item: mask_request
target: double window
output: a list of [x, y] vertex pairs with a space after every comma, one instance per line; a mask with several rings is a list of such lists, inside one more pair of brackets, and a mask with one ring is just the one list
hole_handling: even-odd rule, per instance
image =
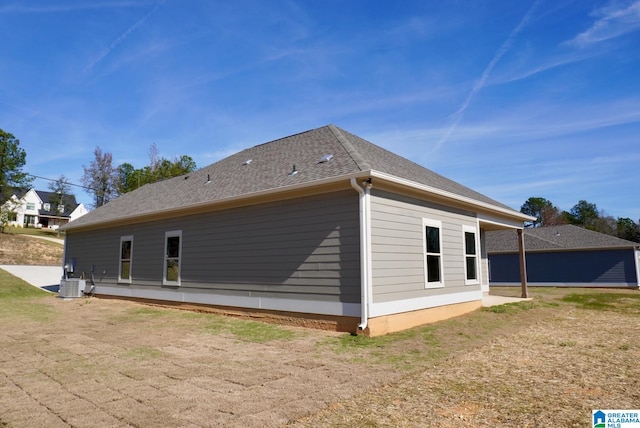
[[[424, 241], [424, 260], [425, 280], [426, 288], [436, 288], [444, 286], [443, 265], [442, 221], [423, 219]], [[479, 259], [478, 254], [479, 250], [477, 236], [477, 230], [469, 226], [462, 226], [462, 233], [464, 265], [464, 280], [466, 285], [475, 284], [479, 284]]]
[[423, 219], [424, 235], [424, 253], [425, 257], [424, 261], [426, 281], [426, 288], [444, 287], [444, 283], [442, 275], [443, 270], [442, 249], [442, 225], [440, 221], [431, 220], [427, 219]]
[[165, 233], [165, 247], [163, 285], [180, 285], [181, 278], [180, 275], [181, 257], [182, 231], [171, 231]]
[[131, 283], [132, 252], [133, 248], [133, 236], [123, 236], [120, 240], [119, 272], [118, 281], [126, 283]]

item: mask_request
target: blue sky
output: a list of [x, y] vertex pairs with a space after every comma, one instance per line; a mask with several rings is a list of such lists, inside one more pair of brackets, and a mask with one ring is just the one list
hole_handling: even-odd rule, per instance
[[[56, 179], [63, 173], [72, 183], [78, 183], [97, 146], [113, 154], [115, 165], [128, 161], [138, 168], [148, 164], [148, 148], [154, 143], [165, 158], [189, 154], [201, 168], [247, 147], [332, 123], [517, 209], [531, 196], [545, 197], [566, 211], [583, 198], [615, 217], [640, 218], [640, 0], [439, 1], [325, 0], [321, 1], [103, 0], [8, 0], [0, 4], [0, 128], [17, 136], [27, 153], [27, 173]], [[91, 204], [91, 197], [74, 187], [79, 201]], [[34, 186], [45, 191], [49, 183], [37, 179]]]

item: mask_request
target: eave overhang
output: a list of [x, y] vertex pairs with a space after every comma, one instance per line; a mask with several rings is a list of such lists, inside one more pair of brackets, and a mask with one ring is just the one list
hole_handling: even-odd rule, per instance
[[[323, 187], [327, 191], [340, 186], [351, 189], [350, 182], [352, 178], [365, 180], [369, 178], [381, 180], [420, 194], [426, 199], [435, 198], [442, 202], [450, 202], [477, 212], [492, 213], [498, 218], [505, 217], [514, 222], [519, 223], [536, 220], [534, 218], [510, 209], [494, 205], [433, 187], [397, 177], [389, 174], [373, 170], [369, 170], [343, 175], [260, 191], [242, 194], [221, 199], [149, 212], [145, 212], [105, 221], [80, 224], [71, 222], [59, 228], [64, 231], [79, 231], [105, 228], [123, 224], [131, 224], [163, 219], [181, 215], [224, 209], [228, 207], [253, 204], [257, 200], [285, 199], [300, 195], [306, 190], [316, 189], [322, 192]], [[377, 186], [373, 181], [373, 187]]]

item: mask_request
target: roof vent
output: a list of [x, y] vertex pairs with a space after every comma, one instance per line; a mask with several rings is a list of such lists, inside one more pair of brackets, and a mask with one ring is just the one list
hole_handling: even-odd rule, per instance
[[252, 159], [247, 159], [249, 160], [245, 160], [242, 165], [249, 165], [252, 161]]
[[333, 154], [327, 154], [323, 156], [318, 163], [326, 163], [330, 161], [333, 157]]
[[292, 176], [293, 176], [297, 174], [298, 173], [298, 169], [297, 169], [295, 164], [294, 164], [292, 169], [290, 173], [287, 175]]
[[207, 174], [207, 181], [203, 184], [209, 184], [211, 183], [210, 174]]

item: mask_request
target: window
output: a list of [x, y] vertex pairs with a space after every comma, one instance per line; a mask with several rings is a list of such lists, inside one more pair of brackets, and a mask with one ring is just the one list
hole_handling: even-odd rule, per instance
[[59, 205], [58, 206], [58, 212], [62, 213], [63, 211], [64, 213], [65, 206], [61, 204]]
[[474, 284], [478, 283], [478, 264], [476, 234], [476, 230], [470, 227], [463, 226], [464, 244], [465, 270], [465, 284]]
[[35, 203], [27, 203], [26, 205], [26, 209], [29, 210], [35, 210]]
[[182, 232], [180, 231], [165, 232], [165, 250], [163, 284], [168, 285], [180, 285], [180, 277], [181, 239]]
[[44, 203], [43, 208], [45, 211], [49, 211], [50, 209], [50, 203]]
[[426, 288], [432, 288], [444, 286], [442, 275], [442, 245], [441, 222], [427, 219], [423, 219], [424, 233], [424, 244], [425, 260], [424, 264], [425, 268], [426, 284]]
[[120, 245], [119, 268], [119, 276], [118, 281], [121, 282], [131, 283], [132, 250], [133, 242], [133, 236], [124, 236], [120, 238]]

